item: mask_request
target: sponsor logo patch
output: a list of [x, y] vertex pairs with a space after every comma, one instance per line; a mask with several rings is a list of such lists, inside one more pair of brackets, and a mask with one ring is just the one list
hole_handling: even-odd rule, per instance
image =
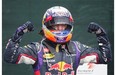
[[50, 59], [55, 57], [55, 55], [50, 53], [47, 53], [43, 55], [43, 59], [44, 58]]
[[61, 72], [62, 72], [69, 69], [73, 70], [73, 68], [71, 64], [66, 63], [63, 61], [56, 63], [48, 67], [51, 67], [49, 68], [50, 72], [52, 70], [57, 70]]

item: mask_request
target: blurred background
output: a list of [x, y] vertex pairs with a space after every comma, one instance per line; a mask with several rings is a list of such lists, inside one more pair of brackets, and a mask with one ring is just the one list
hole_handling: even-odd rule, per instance
[[[87, 46], [97, 47], [97, 43], [95, 35], [91, 34], [87, 32], [88, 24], [92, 21], [96, 22], [102, 26], [106, 31], [108, 34], [109, 39], [110, 39], [112, 51], [112, 55], [113, 59], [111, 63], [109, 63], [108, 68], [108, 75], [114, 75], [114, 0], [2, 0], [2, 51], [3, 53], [8, 40], [12, 35], [15, 32], [16, 28], [24, 23], [29, 20], [34, 24], [35, 30], [34, 32], [29, 33], [25, 34], [20, 45], [21, 46], [23, 46], [31, 42], [38, 41], [40, 41], [42, 37], [39, 35], [38, 34], [38, 33], [41, 29], [41, 23], [43, 15], [47, 9], [53, 6], [55, 6], [57, 5], [66, 7], [71, 12], [75, 22], [74, 25], [74, 30], [73, 35], [74, 33], [72, 40], [77, 40], [84, 44], [89, 45]], [[33, 71], [31, 65], [19, 64], [21, 65], [10, 64], [3, 61], [5, 60], [2, 60], [2, 75], [33, 75]]]

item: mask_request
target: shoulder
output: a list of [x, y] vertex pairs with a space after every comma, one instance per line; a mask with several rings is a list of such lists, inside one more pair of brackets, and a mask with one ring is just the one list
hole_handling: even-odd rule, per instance
[[70, 42], [75, 44], [75, 45], [80, 47], [80, 45], [83, 45], [78, 41], [70, 41]]
[[70, 41], [73, 42], [79, 49], [80, 50], [82, 51], [88, 48], [92, 48], [91, 47], [81, 43], [78, 41]]
[[40, 46], [40, 43], [38, 42], [31, 42], [30, 45]]

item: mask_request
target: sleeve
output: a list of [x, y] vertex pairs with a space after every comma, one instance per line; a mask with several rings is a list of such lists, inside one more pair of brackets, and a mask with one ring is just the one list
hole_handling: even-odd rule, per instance
[[100, 51], [96, 48], [93, 48], [84, 44], [82, 44], [79, 42], [77, 42], [78, 47], [81, 52], [80, 59], [80, 64], [89, 63], [100, 63], [101, 62], [100, 58], [101, 60], [101, 55]]
[[28, 64], [34, 64], [36, 62], [37, 58], [37, 52], [39, 49], [39, 43], [34, 43], [34, 42], [27, 45], [23, 47], [21, 47], [20, 48], [19, 43], [16, 43], [14, 42], [10, 39], [7, 44], [4, 54], [4, 60], [9, 63], [15, 64], [19, 64], [23, 63]]
[[97, 38], [99, 48], [98, 48], [101, 53], [102, 57], [102, 58], [106, 64], [107, 63], [110, 62], [112, 59], [111, 47], [110, 42], [107, 35], [105, 34], [103, 35], [98, 35]]
[[112, 60], [111, 49], [109, 40], [107, 36], [108, 35], [99, 35], [101, 36], [97, 36], [98, 46], [98, 47], [93, 48], [80, 43], [78, 43], [78, 46], [81, 52], [80, 63], [80, 64], [87, 63], [91, 63], [89, 62], [93, 63], [97, 63], [100, 64], [98, 63], [102, 64], [101, 63], [105, 64], [111, 61]]

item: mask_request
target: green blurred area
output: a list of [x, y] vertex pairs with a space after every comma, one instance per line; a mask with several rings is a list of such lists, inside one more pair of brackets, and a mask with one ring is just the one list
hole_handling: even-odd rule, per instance
[[[112, 49], [112, 56], [114, 60], [114, 58], [114, 19], [114, 1], [112, 0], [2, 0], [2, 49], [3, 47], [2, 51], [3, 53], [8, 40], [12, 35], [15, 32], [16, 28], [24, 23], [29, 20], [33, 22], [35, 29], [35, 31], [34, 32], [25, 34], [22, 40], [21, 45], [22, 46], [34, 41], [40, 41], [42, 37], [39, 34], [38, 36], [38, 31], [42, 30], [41, 29], [41, 23], [43, 15], [47, 9], [53, 6], [55, 6], [57, 5], [66, 7], [71, 12], [73, 17], [75, 21], [74, 28], [74, 33], [73, 31], [74, 36], [73, 36], [72, 40], [76, 40], [80, 41], [80, 42], [93, 47], [98, 45], [97, 44], [97, 43], [95, 35], [88, 33], [87, 30], [88, 24], [92, 21], [99, 23], [106, 31], [110, 40]], [[2, 75], [33, 75], [33, 71], [31, 65], [20, 64], [20, 65], [11, 64], [4, 62], [4, 59], [2, 62]], [[113, 59], [111, 63], [109, 63], [108, 70], [108, 75], [114, 75], [114, 61]]]

